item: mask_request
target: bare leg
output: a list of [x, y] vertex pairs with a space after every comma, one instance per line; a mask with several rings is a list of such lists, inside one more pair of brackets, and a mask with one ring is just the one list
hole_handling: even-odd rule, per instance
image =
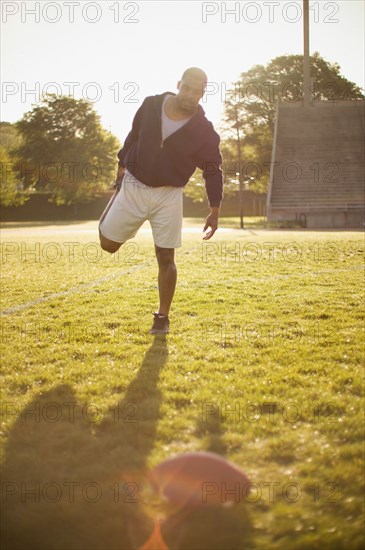
[[113, 253], [117, 252], [122, 245], [123, 243], [119, 243], [106, 238], [101, 233], [99, 229], [99, 233], [100, 245], [102, 249], [112, 254]]
[[159, 269], [158, 276], [158, 281], [160, 305], [159, 313], [163, 315], [168, 315], [174, 294], [176, 285], [177, 275], [177, 271], [174, 259], [175, 248], [162, 248], [155, 245], [155, 251]]

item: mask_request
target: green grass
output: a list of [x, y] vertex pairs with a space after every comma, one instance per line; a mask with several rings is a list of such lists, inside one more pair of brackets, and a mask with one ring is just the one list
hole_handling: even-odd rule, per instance
[[[165, 340], [148, 334], [157, 300], [156, 264], [150, 234], [142, 233], [116, 258], [97, 249], [96, 222], [77, 224], [5, 224], [2, 235], [2, 359], [3, 545], [10, 549], [129, 549], [127, 526], [135, 517], [155, 516], [157, 508], [142, 479], [147, 469], [176, 453], [204, 450], [220, 453], [242, 467], [254, 484], [250, 502], [243, 503], [252, 527], [252, 547], [270, 549], [355, 549], [363, 547], [363, 288], [363, 235], [359, 232], [286, 231], [258, 229], [242, 231], [224, 223], [212, 242], [202, 243], [200, 226], [196, 232], [188, 222], [182, 248], [177, 251], [178, 283], [171, 313], [171, 332]], [[100, 500], [91, 504], [94, 486], [103, 489]], [[75, 482], [74, 501], [70, 502], [67, 482]], [[132, 488], [137, 488], [138, 503], [128, 503]], [[226, 542], [221, 549], [246, 547]], [[114, 502], [116, 486], [122, 490], [118, 503]], [[33, 486], [40, 500], [26, 493]], [[57, 487], [62, 489], [61, 498], [57, 501]], [[124, 486], [125, 479], [138, 485]]]

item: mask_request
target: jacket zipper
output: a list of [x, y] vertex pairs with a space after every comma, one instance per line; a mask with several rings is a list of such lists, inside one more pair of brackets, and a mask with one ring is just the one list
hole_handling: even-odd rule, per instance
[[[189, 120], [186, 124], [173, 133], [174, 134], [182, 130], [186, 127], [186, 125], [190, 123], [194, 117], [196, 113], [189, 119]], [[161, 123], [160, 121], [161, 127], [161, 137], [162, 135], [162, 114], [161, 112], [160, 117]], [[163, 147], [163, 145], [164, 141], [165, 140], [161, 139], [160, 146], [161, 150]], [[161, 110], [162, 112], [162, 108], [161, 106]], [[168, 139], [167, 137], [166, 139]]]

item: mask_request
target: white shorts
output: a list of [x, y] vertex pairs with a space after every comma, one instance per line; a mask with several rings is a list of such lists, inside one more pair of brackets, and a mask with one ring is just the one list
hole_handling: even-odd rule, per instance
[[135, 236], [138, 230], [145, 221], [149, 219], [155, 245], [164, 248], [176, 248], [181, 247], [181, 236], [183, 212], [183, 191], [182, 187], [165, 186], [161, 187], [150, 187], [140, 182], [132, 175], [126, 172], [119, 192], [115, 197], [109, 209], [99, 225], [100, 232], [106, 238], [119, 243], [123, 243]]

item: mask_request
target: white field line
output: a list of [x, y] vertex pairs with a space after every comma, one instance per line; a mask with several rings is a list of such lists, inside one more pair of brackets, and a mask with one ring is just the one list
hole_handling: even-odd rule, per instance
[[67, 296], [73, 294], [81, 293], [85, 290], [117, 278], [125, 274], [127, 274], [138, 269], [145, 267], [145, 264], [141, 265], [135, 266], [123, 270], [119, 270], [115, 273], [110, 274], [99, 279], [73, 287], [67, 290], [51, 294], [46, 296], [40, 297], [34, 300], [15, 306], [9, 308], [4, 310], [0, 314], [1, 316], [6, 315], [10, 315], [17, 312], [51, 300]]
[[[37, 299], [3, 310], [0, 315], [9, 315], [48, 301], [70, 295], [82, 292], [86, 289], [88, 289], [119, 277], [120, 276], [145, 267], [144, 263], [143, 265], [135, 266], [125, 270], [120, 271], [90, 282], [72, 288], [68, 290], [51, 294], [47, 296], [37, 298]], [[293, 277], [314, 276], [323, 274], [334, 273], [340, 273], [360, 270], [364, 270], [365, 265], [362, 265], [351, 268], [339, 270], [340, 269], [324, 270], [313, 272], [299, 273], [269, 276], [265, 277], [250, 277], [235, 279], [229, 279], [229, 282], [258, 281], [292, 278]], [[185, 284], [195, 288], [201, 286], [199, 283], [189, 283], [185, 283]], [[212, 284], [221, 285], [222, 281], [218, 281]], [[185, 286], [184, 283], [181, 283], [176, 286]]]

